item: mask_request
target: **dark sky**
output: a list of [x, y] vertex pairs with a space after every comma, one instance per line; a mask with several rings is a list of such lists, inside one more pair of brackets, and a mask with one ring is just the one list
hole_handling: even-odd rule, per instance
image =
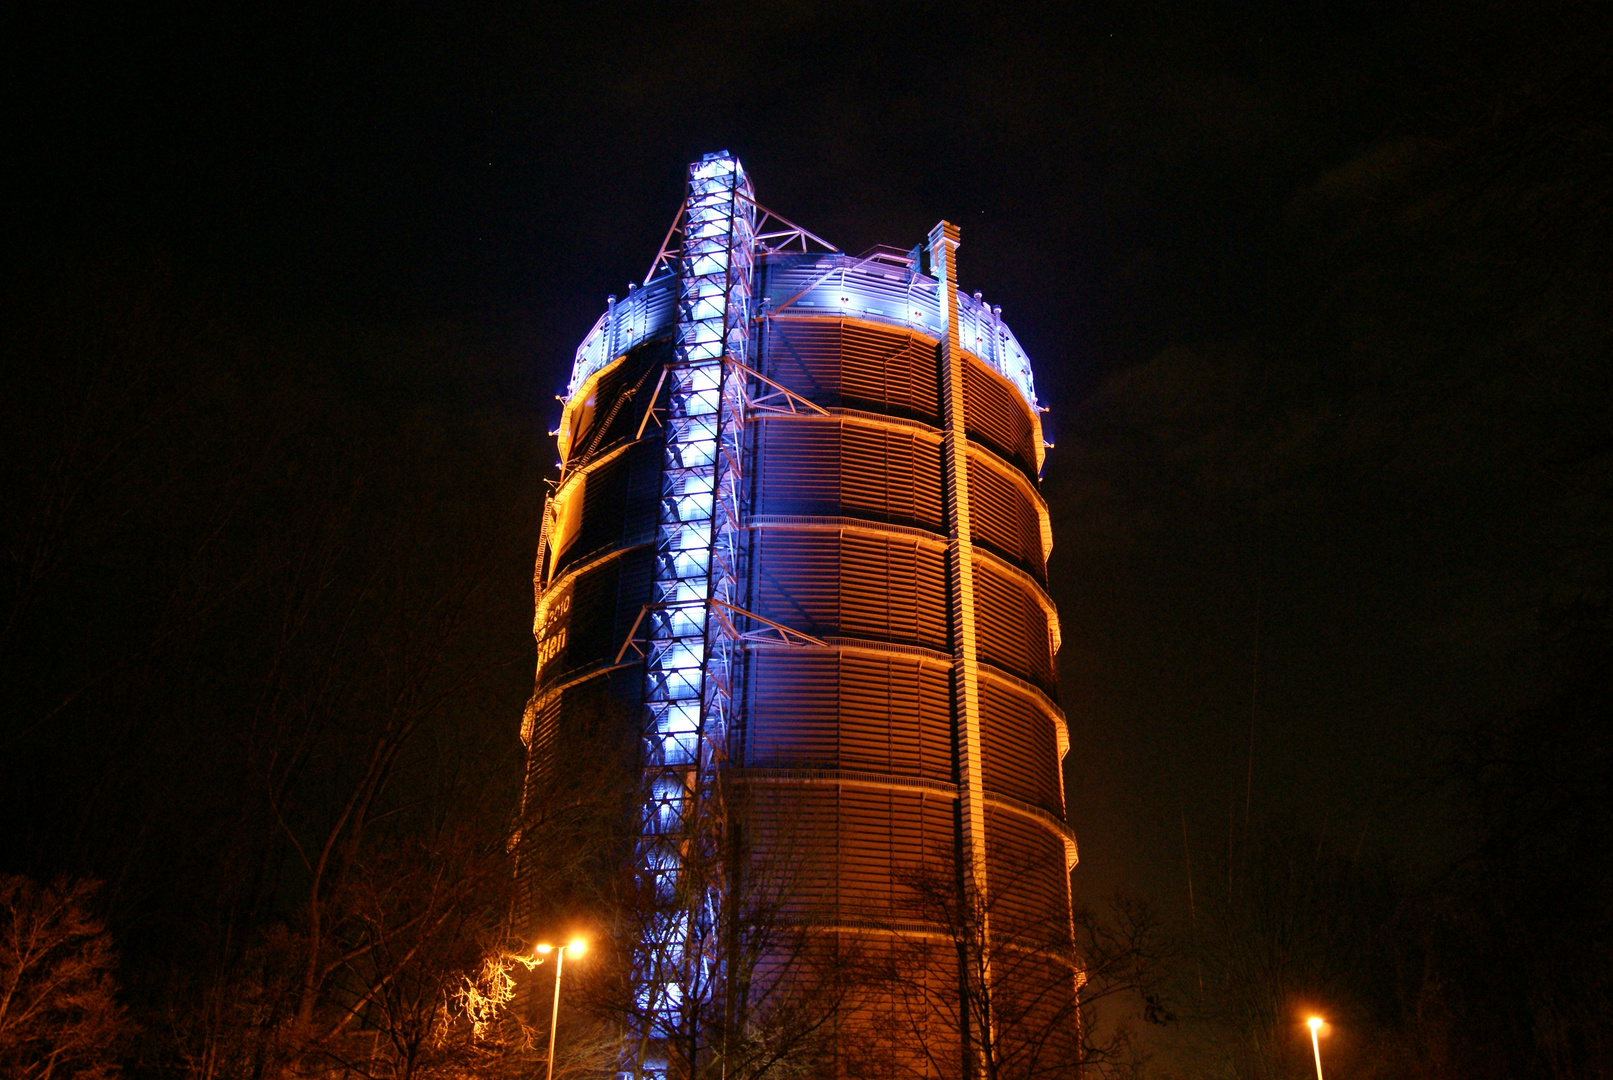
[[1068, 777], [1086, 896], [1120, 884], [1179, 904], [1185, 851], [1208, 866], [1245, 823], [1437, 852], [1427, 806], [1401, 798], [1426, 726], [1527, 694], [1532, 637], [1543, 603], [1605, 585], [1606, 506], [1576, 487], [1586, 456], [1604, 452], [1608, 321], [1604, 27], [1589, 9], [1468, 4], [1072, 5], [1054, 15], [999, 5], [686, 3], [653, 7], [320, 6], [300, 16], [219, 5], [175, 9], [39, 6], [7, 35], [20, 56], [8, 68], [12, 269], [34, 277], [83, 263], [164, 267], [179, 291], [246, 323], [316, 336], [457, 327], [499, 342], [526, 395], [498, 406], [530, 426], [552, 425], [573, 349], [612, 293], [641, 276], [678, 204], [687, 161], [724, 147], [745, 161], [761, 202], [849, 250], [916, 243], [940, 217], [961, 224], [960, 279], [998, 305], [1032, 355], [1054, 442], [1045, 474], [1057, 534], [1052, 569], [1064, 626], [1063, 697], [1075, 736]]

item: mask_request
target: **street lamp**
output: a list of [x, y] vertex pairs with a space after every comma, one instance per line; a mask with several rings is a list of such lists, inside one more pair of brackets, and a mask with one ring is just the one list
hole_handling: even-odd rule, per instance
[[535, 951], [539, 956], [545, 957], [551, 953], [555, 953], [557, 958], [552, 1011], [547, 1070], [548, 1080], [553, 1080], [553, 1070], [556, 1033], [558, 1018], [564, 957], [569, 950], [574, 956], [580, 956], [586, 951], [587, 945], [586, 941], [579, 937], [564, 945], [558, 947], [545, 943], [537, 944]]
[[1307, 1024], [1310, 1030], [1317, 1073], [1317, 1080], [1323, 1080], [1322, 1070], [1319, 1047], [1318, 1034], [1325, 1021], [1319, 1017], [1313, 1016], [1308, 1019]]

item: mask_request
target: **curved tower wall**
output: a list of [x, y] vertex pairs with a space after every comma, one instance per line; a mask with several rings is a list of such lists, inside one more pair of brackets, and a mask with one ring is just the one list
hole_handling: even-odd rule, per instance
[[[743, 792], [751, 857], [788, 876], [788, 917], [816, 927], [883, 979], [867, 980], [842, 1018], [845, 1072], [875, 1071], [868, 1056], [917, 1075], [956, 1075], [963, 1030], [982, 1022], [960, 999], [971, 985], [990, 986], [998, 1053], [1041, 1055], [1023, 1074], [1062, 1067], [1073, 1053], [1075, 964], [1068, 874], [1077, 854], [1065, 817], [1061, 762], [1069, 741], [1056, 698], [1057, 615], [1045, 589], [1051, 530], [1037, 484], [1044, 452], [1029, 362], [997, 312], [955, 289], [956, 230], [943, 223], [920, 249], [864, 255], [755, 250], [748, 281], [749, 337], [728, 369], [742, 431], [734, 496], [737, 554], [729, 559], [733, 666], [722, 711], [723, 771], [731, 803]], [[654, 631], [664, 559], [673, 385], [680, 373], [679, 277], [667, 272], [615, 301], [579, 349], [559, 437], [564, 472], [546, 511], [537, 582], [538, 684], [522, 732], [530, 750], [526, 816], [563, 758], [568, 715], [597, 716], [602, 701], [641, 724], [641, 754], [654, 757]], [[959, 978], [958, 938], [976, 934], [989, 944], [987, 970]]]

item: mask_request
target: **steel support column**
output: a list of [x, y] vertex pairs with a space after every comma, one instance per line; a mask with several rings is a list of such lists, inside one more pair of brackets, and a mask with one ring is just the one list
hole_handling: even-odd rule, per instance
[[[953, 659], [952, 696], [959, 806], [959, 866], [963, 890], [961, 899], [972, 925], [973, 946], [982, 950], [981, 956], [965, 958], [966, 963], [981, 965], [977, 973], [989, 981], [988, 867], [986, 857], [986, 813], [976, 637], [975, 598], [969, 502], [963, 352], [959, 337], [956, 255], [960, 234], [958, 227], [943, 220], [932, 229], [928, 239], [931, 273], [941, 282], [940, 311], [943, 332], [937, 349], [943, 426], [942, 465], [948, 536], [947, 569]], [[962, 1003], [970, 1024], [991, 1021], [968, 1001]], [[969, 1065], [974, 1075], [981, 1075], [983, 1064], [971, 1052]]]

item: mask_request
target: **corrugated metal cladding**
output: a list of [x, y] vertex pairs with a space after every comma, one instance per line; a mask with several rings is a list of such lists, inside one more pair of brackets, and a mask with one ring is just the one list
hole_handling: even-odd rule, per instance
[[827, 321], [795, 316], [781, 316], [768, 320], [761, 341], [770, 378], [825, 407], [843, 406], [914, 418], [935, 426], [939, 421], [940, 399], [935, 357], [936, 339], [915, 332], [873, 327], [849, 321]]
[[[854, 994], [835, 1025], [846, 1033], [839, 1074], [942, 1076], [957, 1072], [960, 989], [955, 931], [924, 895], [959, 881], [960, 826], [958, 681], [945, 482], [943, 402], [938, 281], [889, 262], [870, 267], [836, 254], [821, 265], [860, 279], [837, 288], [811, 256], [761, 254], [759, 294], [783, 310], [757, 320], [749, 364], [800, 398], [791, 414], [755, 411], [747, 422], [742, 516], [744, 609], [817, 641], [750, 644], [740, 680], [731, 806], [742, 807], [755, 875], [786, 889], [790, 917], [823, 927], [836, 948], [895, 977]], [[1072, 1061], [1074, 971], [1061, 755], [1068, 742], [1056, 698], [1057, 620], [1047, 596], [1048, 514], [1038, 492], [1042, 429], [1028, 401], [1028, 367], [1018, 385], [972, 354], [964, 355], [962, 388], [972, 560], [990, 914], [1001, 1000], [994, 1002], [1006, 1055], [1035, 1043]], [[580, 352], [559, 438], [564, 473], [548, 505], [536, 624], [539, 676], [522, 732], [531, 745], [522, 822], [540, 821], [574, 739], [597, 738], [602, 715], [636, 737], [645, 679], [637, 650], [623, 645], [650, 598], [662, 462], [663, 374], [672, 355], [664, 278], [602, 318]], [[989, 309], [974, 302], [969, 347], [999, 331], [995, 363], [1019, 348]], [[539, 873], [523, 838], [521, 874]], [[1058, 1071], [1008, 1065], [1003, 1076]], [[524, 891], [522, 918], [538, 918]], [[753, 397], [775, 392], [758, 381]]]
[[[923, 898], [924, 889], [952, 874], [958, 837], [957, 744], [951, 690], [953, 674], [937, 339], [916, 331], [853, 319], [803, 317], [793, 308], [767, 322], [758, 365], [765, 375], [829, 412], [768, 416], [755, 422], [750, 562], [754, 611], [827, 641], [831, 648], [772, 648], [752, 653], [744, 758], [782, 831], [762, 844], [795, 860], [803, 915], [841, 927], [861, 947], [901, 952], [906, 990], [888, 990], [863, 1004], [864, 1030], [902, 1031], [883, 1052], [894, 1061], [912, 1053], [915, 1015], [929, 1017], [931, 1050], [945, 1042], [938, 1029], [957, 1022], [956, 958], [930, 956], [927, 979], [914, 948], [952, 933]], [[967, 356], [964, 383], [978, 659], [1008, 676], [982, 678], [980, 707], [993, 927], [1002, 942], [1032, 943], [1012, 955], [1016, 986], [1003, 989], [1004, 1040], [1032, 1042], [1031, 1027], [1069, 1024], [1074, 991], [1066, 845], [1055, 824], [1064, 818], [1054, 656], [1056, 635], [1046, 594], [1045, 510], [1037, 492], [1040, 427], [1013, 385]], [[882, 936], [871, 926], [930, 925], [932, 935]], [[914, 1060], [913, 1075], [945, 1073], [945, 1062]], [[1037, 1033], [1053, 1047], [1063, 1034]]]
[[759, 770], [744, 785], [751, 806], [749, 838], [766, 858], [769, 873], [792, 883], [783, 904], [798, 918], [827, 926], [875, 927], [927, 921], [912, 905], [910, 884], [929, 871], [950, 871], [950, 850], [955, 829], [955, 796], [943, 785], [898, 789], [873, 779], [848, 781], [826, 774], [788, 776], [773, 770]]
[[973, 540], [1030, 573], [1040, 583], [1046, 583], [1046, 561], [1042, 532], [1043, 511], [1036, 496], [1022, 477], [1014, 477], [986, 455], [971, 455], [968, 464]]
[[[575, 819], [579, 801], [621, 798], [629, 776], [630, 732], [639, 707], [641, 671], [622, 668], [577, 681], [562, 692], [546, 694], [537, 700], [523, 791], [523, 806], [515, 844], [517, 880], [515, 925], [528, 928], [573, 914], [586, 920], [597, 882], [588, 880], [587, 859], [579, 860], [575, 832], [534, 827], [557, 816]], [[560, 748], [588, 745], [592, 751], [580, 761], [565, 757]], [[537, 897], [542, 897], [543, 911], [533, 907]]]
[[949, 784], [953, 775], [952, 727], [949, 689], [950, 665], [932, 658], [892, 653], [771, 648], [759, 650], [752, 657], [751, 679], [754, 689], [747, 735], [747, 761], [751, 766], [846, 770], [916, 777]]
[[[770, 416], [757, 423], [758, 473], [753, 511], [757, 515], [841, 516], [914, 526], [939, 533], [944, 530], [939, 432], [918, 425], [885, 423], [866, 416]], [[1032, 483], [996, 454], [981, 450], [969, 457], [971, 508], [975, 542], [1045, 582], [1041, 508]]]
[[770, 526], [753, 529], [751, 554], [755, 570], [753, 610], [764, 617], [817, 636], [844, 636], [915, 645], [943, 651], [949, 648], [946, 586], [942, 552], [932, 544], [907, 536], [831, 527]]
[[758, 423], [755, 438], [760, 445], [754, 513], [760, 515], [846, 516], [915, 526], [935, 531], [942, 527], [940, 438], [924, 428], [883, 428], [859, 419], [840, 417], [771, 417]]
[[1034, 479], [1039, 474], [1041, 457], [1037, 425], [1023, 401], [1009, 383], [977, 361], [972, 360], [964, 368], [964, 387], [966, 426], [969, 436], [994, 449], [1019, 465]]
[[952, 942], [931, 938], [893, 937], [860, 939], [855, 944], [873, 965], [883, 965], [898, 974], [892, 986], [871, 1000], [861, 1001], [863, 1016], [845, 1041], [845, 1075], [857, 1077], [957, 1077], [961, 1045], [958, 1024], [958, 960]]
[[986, 719], [982, 729], [986, 788], [1038, 807], [1059, 818], [1064, 816], [1063, 788], [1059, 765], [1060, 755], [1054, 730], [1046, 710], [1028, 695], [987, 679], [981, 686], [982, 712]]

